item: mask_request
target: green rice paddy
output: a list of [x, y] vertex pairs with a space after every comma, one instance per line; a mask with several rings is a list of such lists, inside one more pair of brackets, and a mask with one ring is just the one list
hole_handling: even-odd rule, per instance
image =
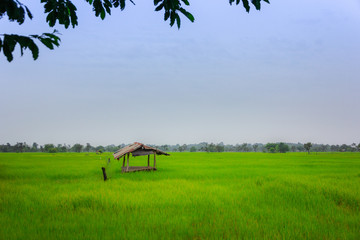
[[[112, 160], [106, 171], [111, 180], [104, 182], [102, 178], [101, 166], [106, 166], [106, 159], [112, 155], [108, 152], [101, 156], [91, 153], [59, 153], [55, 154], [35, 153], [0, 153], [0, 239], [360, 239], [360, 153], [331, 153], [315, 154], [297, 153], [277, 154], [255, 153], [173, 153], [170, 157], [162, 156], [157, 157], [158, 172], [141, 172], [121, 174], [121, 161]], [[130, 165], [147, 165], [147, 157], [130, 158]]]

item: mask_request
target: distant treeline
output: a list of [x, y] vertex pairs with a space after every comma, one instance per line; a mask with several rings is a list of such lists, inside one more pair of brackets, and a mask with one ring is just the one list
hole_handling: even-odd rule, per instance
[[[278, 152], [282, 153], [287, 152], [353, 152], [360, 151], [360, 143], [348, 145], [347, 144], [337, 145], [306, 143], [269, 143], [265, 144], [259, 143], [254, 144], [246, 143], [233, 145], [221, 143], [216, 144], [212, 143], [203, 142], [198, 144], [168, 145], [149, 145], [164, 151], [175, 152], [268, 152], [273, 153]], [[19, 142], [13, 145], [9, 143], [0, 145], [0, 152], [46, 152], [50, 153], [65, 152], [114, 152], [128, 144], [100, 146], [92, 146], [89, 142], [85, 145], [79, 144], [70, 145], [66, 144], [48, 144], [40, 145], [34, 142], [31, 146], [24, 142]]]

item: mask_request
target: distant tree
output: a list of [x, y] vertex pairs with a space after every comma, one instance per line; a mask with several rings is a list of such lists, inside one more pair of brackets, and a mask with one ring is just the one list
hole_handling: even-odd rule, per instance
[[247, 143], [243, 143], [241, 146], [242, 152], [248, 152], [249, 151], [248, 144]]
[[184, 144], [182, 145], [183, 151], [187, 151], [188, 147], [187, 144]]
[[340, 151], [342, 152], [346, 152], [347, 146], [346, 144], [342, 144], [340, 147]]
[[[118, 150], [119, 148], [113, 144], [109, 145], [107, 145], [104, 149], [105, 151], [110, 152], [114, 152]], [[89, 148], [92, 149], [92, 147]]]
[[18, 142], [14, 145], [14, 148], [15, 152], [20, 153], [24, 152], [26, 148], [26, 143]]
[[118, 149], [120, 149], [126, 146], [123, 142], [122, 144], [120, 144], [118, 145]]
[[296, 147], [299, 152], [302, 152], [306, 150], [307, 149], [305, 149], [303, 144], [297, 144], [297, 146]]
[[359, 151], [360, 153], [360, 142], [356, 147], [357, 151]]
[[67, 149], [66, 144], [60, 145], [62, 144], [58, 144], [56, 148], [57, 150], [57, 152], [67, 152]]
[[74, 144], [72, 148], [74, 152], [81, 152], [83, 148], [83, 145], [82, 145], [78, 143], [76, 144]]
[[104, 147], [100, 145], [96, 147], [95, 146], [95, 151], [97, 151], [98, 153], [99, 150], [104, 151]]
[[10, 143], [7, 143], [5, 148], [6, 150], [6, 152], [8, 152], [12, 151], [12, 147]]
[[182, 145], [178, 147], [179, 152], [183, 152], [187, 150], [187, 145], [185, 144]]
[[54, 144], [45, 144], [44, 147], [44, 151], [46, 152], [50, 152], [50, 149], [54, 149], [55, 148]]
[[296, 152], [296, 146], [294, 145], [291, 146], [291, 151], [294, 152]]
[[351, 145], [352, 151], [353, 152], [357, 151], [356, 143], [352, 143]]
[[85, 152], [91, 152], [89, 151], [93, 148], [92, 147], [90, 143], [86, 143], [86, 145], [84, 149]]
[[10, 143], [5, 144], [7, 145], [1, 145], [1, 152], [12, 152], [13, 150], [13, 148]]
[[38, 145], [35, 141], [32, 145], [31, 150], [33, 152], [37, 152], [38, 150]]
[[282, 142], [278, 144], [277, 143], [276, 148], [277, 152], [281, 153], [285, 153], [289, 151], [289, 146], [286, 144]]
[[257, 150], [259, 146], [258, 144], [254, 144], [253, 147], [254, 152], [257, 152]]
[[6, 145], [0, 145], [0, 152], [7, 152]]
[[169, 146], [167, 145], [162, 145], [161, 144], [160, 149], [164, 151], [169, 151]]
[[216, 145], [214, 143], [210, 143], [208, 146], [208, 151], [211, 152], [216, 152]]
[[216, 152], [224, 152], [224, 148], [225, 148], [223, 144], [218, 144], [215, 146]]
[[265, 147], [269, 153], [275, 153], [276, 151], [277, 144], [275, 143], [267, 143], [265, 146]]
[[66, 152], [70, 150], [71, 148], [71, 146], [70, 145], [66, 145], [65, 142], [62, 147], [64, 153], [65, 152]]
[[236, 150], [235, 146], [231, 145], [227, 144], [229, 145], [225, 145], [224, 151], [229, 152], [235, 152]]
[[321, 152], [326, 152], [328, 148], [328, 145], [320, 144], [318, 147], [318, 151]]
[[51, 148], [47, 151], [50, 153], [57, 153], [57, 148]]
[[193, 146], [190, 148], [190, 152], [196, 152], [196, 148], [197, 147]]
[[200, 151], [209, 152], [209, 144], [205, 142], [203, 143], [201, 143]]
[[331, 145], [330, 148], [331, 151], [334, 152], [339, 152], [340, 150], [340, 146], [338, 145]]
[[312, 143], [310, 142], [307, 143], [306, 144], [305, 142], [304, 147], [308, 153], [309, 154], [310, 154], [310, 150], [312, 146]]

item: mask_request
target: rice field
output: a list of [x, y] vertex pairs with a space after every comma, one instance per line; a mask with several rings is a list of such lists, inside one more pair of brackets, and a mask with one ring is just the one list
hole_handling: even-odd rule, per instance
[[[278, 154], [256, 153], [172, 153], [169, 157], [157, 156], [157, 172], [140, 172], [121, 174], [121, 162], [112, 159], [107, 167], [108, 181], [103, 181], [101, 167], [106, 165], [107, 158], [111, 157], [111, 153], [105, 153], [100, 156], [93, 153], [0, 153], [0, 239], [360, 239], [360, 153], [328, 153], [316, 154], [296, 153]], [[130, 158], [130, 165], [147, 165], [147, 156]]]

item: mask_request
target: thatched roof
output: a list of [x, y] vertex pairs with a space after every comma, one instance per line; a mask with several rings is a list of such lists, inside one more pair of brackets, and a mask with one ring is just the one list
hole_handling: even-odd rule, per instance
[[[143, 150], [147, 152], [155, 153], [159, 155], [171, 155], [167, 153], [160, 150], [143, 144], [138, 142], [134, 142], [134, 143], [127, 146], [121, 149], [120, 149], [113, 154], [114, 158], [116, 159], [120, 158], [128, 153], [132, 153], [136, 151]], [[140, 154], [143, 155], [148, 155], [146, 154]]]

